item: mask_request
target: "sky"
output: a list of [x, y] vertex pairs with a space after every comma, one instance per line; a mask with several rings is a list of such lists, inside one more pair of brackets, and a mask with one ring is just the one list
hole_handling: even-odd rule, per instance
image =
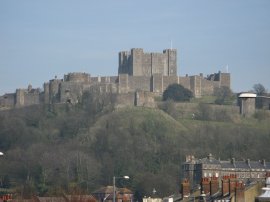
[[7, 93], [13, 93], [18, 88], [26, 88], [30, 84], [35, 88], [43, 88], [43, 84], [56, 76], [60, 78], [71, 72], [84, 72], [89, 73], [93, 76], [116, 76], [118, 69], [118, 52], [123, 51], [128, 51], [132, 48], [143, 48], [145, 52], [161, 52], [165, 49], [173, 47], [177, 50], [178, 76], [205, 74], [205, 76], [219, 71], [224, 72], [228, 70], [231, 74], [231, 87], [234, 92], [239, 92], [252, 90], [254, 84], [260, 83], [270, 92], [270, 0], [264, 0], [135, 0], [22, 0], [0, 0], [0, 95]]

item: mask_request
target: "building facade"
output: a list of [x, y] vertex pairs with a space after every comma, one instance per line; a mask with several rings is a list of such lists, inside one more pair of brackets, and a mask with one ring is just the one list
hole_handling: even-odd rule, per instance
[[191, 185], [191, 186], [195, 186], [201, 183], [201, 178], [211, 178], [215, 177], [221, 182], [222, 178], [228, 176], [235, 176], [236, 178], [245, 182], [257, 180], [261, 180], [265, 179], [266, 173], [270, 172], [270, 162], [266, 162], [265, 160], [253, 161], [249, 159], [240, 161], [237, 161], [233, 158], [229, 160], [218, 160], [214, 158], [210, 153], [206, 158], [201, 159], [197, 159], [193, 156], [187, 156], [185, 161], [182, 165], [183, 179], [188, 179]]

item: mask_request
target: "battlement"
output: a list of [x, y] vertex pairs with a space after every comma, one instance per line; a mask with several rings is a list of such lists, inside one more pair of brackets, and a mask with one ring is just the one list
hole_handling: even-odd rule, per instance
[[70, 73], [66, 75], [64, 75], [64, 81], [66, 82], [70, 81], [68, 82], [90, 82], [90, 76], [91, 78], [90, 74], [86, 73], [82, 73], [74, 72], [75, 73]]
[[[134, 96], [134, 92], [142, 92], [135, 94], [138, 99], [138, 105], [143, 105], [146, 99], [150, 103], [152, 93], [161, 96], [168, 86], [175, 83], [179, 84], [192, 91], [195, 97], [200, 97], [206, 95], [212, 95], [215, 88], [219, 88], [225, 86], [230, 88], [230, 74], [219, 72], [208, 76], [204, 79], [203, 74], [183, 77], [177, 76], [177, 49], [164, 49], [163, 52], [152, 52], [144, 53], [143, 48], [133, 48], [129, 51], [125, 51], [119, 52], [119, 59], [118, 76], [113, 76], [93, 77], [88, 73], [75, 72], [64, 75], [63, 79], [59, 79], [56, 77], [44, 83], [44, 93], [39, 89], [34, 89], [30, 84], [27, 89], [17, 89], [15, 93], [11, 94], [5, 94], [4, 96], [0, 96], [0, 107], [3, 108], [20, 107], [35, 104], [41, 104], [66, 103], [78, 103], [84, 92], [89, 91], [111, 92], [121, 94], [126, 94], [130, 93]], [[149, 94], [144, 92], [150, 92]]]
[[130, 52], [129, 51], [125, 51], [119, 52], [119, 61], [118, 74], [127, 74], [131, 76], [151, 76], [154, 74], [160, 74], [166, 76], [176, 76], [177, 74], [177, 50], [175, 49], [166, 49], [161, 53], [144, 53], [143, 49], [139, 48], [132, 48]]

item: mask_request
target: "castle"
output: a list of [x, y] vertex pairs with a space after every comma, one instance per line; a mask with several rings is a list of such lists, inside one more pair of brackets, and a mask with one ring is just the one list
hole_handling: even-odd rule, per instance
[[215, 88], [219, 88], [225, 86], [230, 88], [230, 74], [220, 72], [204, 77], [203, 74], [191, 76], [187, 75], [183, 77], [177, 75], [177, 49], [167, 49], [162, 52], [164, 53], [144, 53], [143, 49], [135, 48], [130, 51], [119, 52], [119, 59], [118, 76], [93, 77], [87, 73], [71, 73], [64, 75], [63, 79], [54, 78], [48, 82], [44, 83], [44, 90], [38, 89], [34, 89], [30, 84], [27, 89], [17, 89], [15, 93], [10, 93], [0, 96], [0, 108], [7, 108], [20, 107], [38, 104], [69, 103], [77, 103], [85, 91], [98, 91], [102, 93], [114, 93], [121, 97], [129, 95], [127, 100], [135, 104], [141, 103], [142, 106], [146, 99], [147, 100], [154, 96], [162, 95], [164, 91], [170, 84], [177, 83], [192, 91], [195, 97], [200, 97], [206, 95], [212, 95]]

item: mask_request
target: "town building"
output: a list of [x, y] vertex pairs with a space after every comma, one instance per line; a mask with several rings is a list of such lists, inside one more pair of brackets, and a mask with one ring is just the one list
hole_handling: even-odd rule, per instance
[[196, 159], [194, 156], [190, 155], [186, 157], [186, 161], [182, 164], [183, 178], [188, 180], [192, 188], [193, 187], [201, 183], [202, 178], [217, 178], [219, 185], [221, 185], [221, 181], [223, 177], [230, 176], [235, 176], [238, 180], [242, 180], [245, 183], [259, 180], [260, 181], [265, 179], [266, 173], [270, 172], [270, 162], [267, 162], [264, 160], [253, 161], [249, 159], [238, 161], [234, 158], [232, 158], [229, 160], [225, 160], [215, 159], [211, 153], [207, 157], [200, 159]]
[[[93, 192], [92, 195], [96, 198], [97, 202], [113, 202], [113, 186], [105, 186], [107, 187], [103, 187]], [[133, 202], [133, 195], [132, 191], [126, 188], [117, 188], [116, 186], [115, 191], [116, 189], [115, 198], [115, 202]]]

